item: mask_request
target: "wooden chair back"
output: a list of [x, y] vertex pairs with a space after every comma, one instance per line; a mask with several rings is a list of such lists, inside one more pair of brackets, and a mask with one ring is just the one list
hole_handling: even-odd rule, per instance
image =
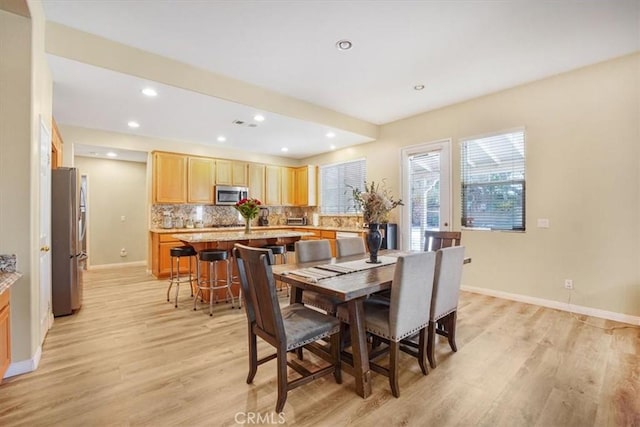
[[461, 242], [461, 232], [457, 231], [425, 231], [425, 244], [424, 251], [436, 251], [440, 249], [449, 247], [460, 246]]
[[235, 243], [234, 250], [234, 255], [237, 261], [239, 275], [244, 294], [246, 306], [246, 311], [249, 322], [257, 327], [256, 334], [276, 347], [286, 344], [286, 338], [271, 265], [274, 263], [273, 254], [269, 249], [255, 248]]

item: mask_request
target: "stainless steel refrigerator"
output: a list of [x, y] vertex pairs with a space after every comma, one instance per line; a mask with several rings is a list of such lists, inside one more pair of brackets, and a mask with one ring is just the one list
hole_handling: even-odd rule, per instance
[[81, 243], [84, 232], [81, 228], [80, 198], [80, 182], [79, 173], [76, 168], [58, 168], [52, 170], [51, 183], [51, 210], [52, 214], [51, 229], [52, 253], [52, 307], [54, 316], [59, 316], [71, 314], [80, 308], [82, 303], [82, 264], [87, 257], [82, 251]]

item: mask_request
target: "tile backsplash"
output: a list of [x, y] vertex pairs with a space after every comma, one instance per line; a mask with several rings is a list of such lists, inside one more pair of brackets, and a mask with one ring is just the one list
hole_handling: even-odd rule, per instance
[[[244, 223], [243, 219], [232, 206], [193, 205], [188, 204], [164, 205], [151, 205], [151, 228], [163, 228], [163, 217], [165, 212], [171, 213], [175, 225], [175, 218], [181, 218], [184, 225], [189, 218], [194, 222], [201, 221], [204, 227], [210, 227], [214, 225], [240, 225]], [[318, 207], [298, 207], [277, 206], [269, 208], [269, 225], [286, 225], [287, 217], [300, 217], [307, 216], [309, 226], [312, 222], [313, 214], [319, 212]], [[344, 227], [349, 228], [362, 227], [362, 216], [350, 215], [331, 216], [319, 215], [319, 226], [326, 227]], [[258, 224], [256, 218], [253, 224]]]
[[0, 272], [11, 273], [17, 272], [16, 271], [17, 258], [15, 254], [10, 255], [0, 255]]

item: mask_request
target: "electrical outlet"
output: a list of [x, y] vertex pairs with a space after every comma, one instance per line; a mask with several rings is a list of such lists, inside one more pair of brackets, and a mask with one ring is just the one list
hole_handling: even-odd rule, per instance
[[565, 279], [564, 284], [565, 289], [572, 290], [573, 290], [573, 283], [572, 279]]

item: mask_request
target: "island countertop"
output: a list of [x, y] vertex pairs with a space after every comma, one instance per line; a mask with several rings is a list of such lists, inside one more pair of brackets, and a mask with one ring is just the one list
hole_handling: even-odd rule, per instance
[[244, 231], [224, 231], [218, 232], [192, 233], [185, 233], [173, 234], [172, 237], [181, 241], [188, 243], [229, 242], [235, 242], [257, 240], [280, 239], [288, 239], [292, 238], [297, 239], [304, 236], [312, 236], [313, 232], [307, 232], [287, 230], [252, 230], [250, 234], [245, 234]]

